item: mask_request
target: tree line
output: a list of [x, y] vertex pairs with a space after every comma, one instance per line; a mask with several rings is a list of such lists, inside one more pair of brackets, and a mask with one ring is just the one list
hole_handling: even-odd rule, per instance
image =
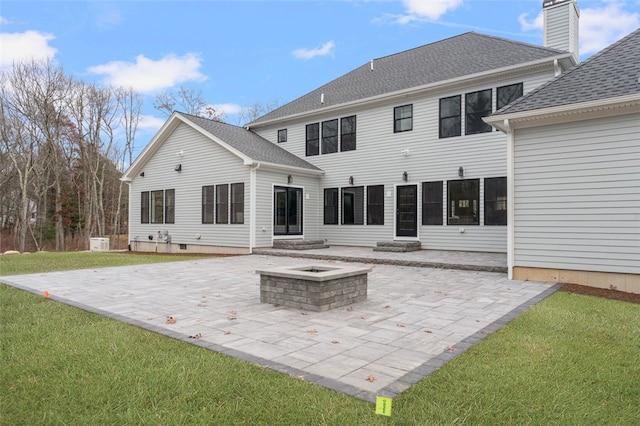
[[142, 97], [131, 89], [102, 87], [82, 81], [65, 74], [62, 68], [51, 61], [32, 60], [16, 63], [0, 75], [0, 228], [1, 232], [0, 250], [11, 248], [22, 252], [27, 248], [35, 250], [54, 249], [59, 251], [88, 248], [90, 237], [102, 237], [126, 232], [128, 212], [127, 186], [119, 180], [124, 168], [133, 161], [134, 141], [140, 118]]

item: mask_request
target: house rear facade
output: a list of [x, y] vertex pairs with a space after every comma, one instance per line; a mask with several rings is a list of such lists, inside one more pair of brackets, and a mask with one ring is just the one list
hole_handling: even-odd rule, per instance
[[508, 253], [508, 137], [486, 123], [483, 119], [575, 66], [577, 55], [577, 6], [574, 0], [546, 1], [545, 6], [545, 36], [549, 46], [542, 47], [471, 32], [372, 61], [267, 114], [242, 128], [175, 112], [122, 177], [130, 186], [130, 243], [132, 250], [167, 252], [209, 252], [250, 253], [255, 248], [272, 246], [277, 239], [319, 240], [331, 245], [374, 246], [381, 241], [417, 241], [423, 249], [478, 251]]

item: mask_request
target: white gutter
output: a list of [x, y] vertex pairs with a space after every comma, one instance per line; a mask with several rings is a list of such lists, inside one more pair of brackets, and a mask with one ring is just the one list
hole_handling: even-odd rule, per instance
[[365, 106], [379, 102], [386, 101], [390, 101], [397, 98], [405, 98], [436, 89], [444, 90], [449, 86], [454, 86], [468, 81], [479, 80], [483, 78], [489, 78], [494, 79], [501, 74], [506, 74], [549, 67], [553, 67], [554, 61], [560, 61], [571, 58], [571, 54], [568, 53], [556, 56], [553, 60], [547, 58], [527, 63], [526, 66], [519, 65], [490, 70], [475, 74], [468, 75], [415, 87], [408, 88], [397, 91], [374, 96], [364, 99], [360, 99], [326, 107], [303, 112], [260, 122], [251, 126], [245, 125], [246, 129], [261, 127], [323, 113], [336, 110], [348, 109], [354, 106]]

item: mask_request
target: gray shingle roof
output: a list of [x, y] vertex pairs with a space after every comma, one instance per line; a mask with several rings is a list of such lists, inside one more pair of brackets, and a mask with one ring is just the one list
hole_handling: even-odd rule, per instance
[[[372, 73], [369, 62], [309, 93], [253, 121], [250, 125], [285, 117], [289, 115], [312, 111], [316, 109], [364, 99], [375, 96], [492, 70], [556, 56], [564, 52], [557, 50], [480, 34], [473, 32], [469, 32], [454, 37], [374, 60]], [[324, 104], [320, 104], [321, 94], [324, 94]]]
[[182, 117], [193, 123], [238, 151], [255, 161], [271, 163], [286, 166], [306, 169], [320, 171], [321, 169], [296, 156], [275, 144], [244, 128], [183, 113], [176, 112]]
[[598, 100], [640, 93], [640, 28], [562, 75], [498, 111], [493, 116], [551, 107]]

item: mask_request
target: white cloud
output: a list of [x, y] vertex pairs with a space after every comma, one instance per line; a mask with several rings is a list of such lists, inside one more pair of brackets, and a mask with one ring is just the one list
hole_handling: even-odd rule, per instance
[[0, 17], [0, 24], [9, 24], [10, 22], [9, 20], [1, 16]]
[[[640, 25], [640, 13], [631, 13], [624, 10], [625, 3], [617, 0], [609, 0], [601, 2], [599, 5], [593, 7], [580, 10], [579, 32], [580, 42], [580, 55], [592, 54], [597, 52], [638, 28]], [[528, 15], [524, 14], [519, 16], [518, 20], [523, 31], [543, 30], [543, 13], [541, 12], [534, 18], [528, 21]]]
[[56, 37], [51, 34], [30, 30], [22, 33], [0, 33], [0, 44], [2, 47], [0, 50], [0, 67], [9, 67], [16, 61], [33, 59], [38, 60], [48, 59], [53, 57], [57, 52], [57, 50], [48, 43]]
[[580, 17], [580, 54], [589, 54], [597, 52], [628, 34], [640, 26], [640, 13], [633, 13], [623, 10], [624, 6], [624, 2], [614, 1], [605, 1], [601, 7], [595, 7], [582, 10]]
[[139, 120], [138, 126], [138, 130], [145, 133], [154, 133], [158, 131], [166, 121], [166, 118], [160, 118], [150, 115], [140, 115]]
[[333, 41], [329, 41], [314, 49], [303, 49], [303, 48], [293, 51], [293, 55], [297, 58], [306, 60], [311, 59], [317, 56], [322, 56], [333, 55], [335, 48], [335, 44]]
[[446, 13], [457, 8], [462, 4], [463, 0], [435, 0], [431, 1], [419, 0], [403, 0], [403, 3], [406, 9], [407, 14], [397, 18], [396, 22], [400, 24], [405, 24], [412, 21], [428, 19], [429, 20], [437, 20]]
[[218, 104], [212, 105], [212, 106], [216, 112], [221, 113], [227, 115], [227, 114], [231, 114], [233, 115], [238, 114], [243, 111], [243, 107], [237, 104], [227, 103], [223, 104]]
[[143, 55], [137, 56], [135, 62], [114, 61], [106, 64], [90, 67], [88, 71], [92, 73], [105, 76], [104, 80], [107, 84], [126, 88], [131, 87], [135, 90], [142, 93], [150, 93], [169, 88], [185, 82], [192, 81], [201, 82], [208, 78], [200, 72], [201, 60], [197, 54], [188, 53], [181, 57], [174, 55], [168, 55], [156, 61], [147, 58]]

